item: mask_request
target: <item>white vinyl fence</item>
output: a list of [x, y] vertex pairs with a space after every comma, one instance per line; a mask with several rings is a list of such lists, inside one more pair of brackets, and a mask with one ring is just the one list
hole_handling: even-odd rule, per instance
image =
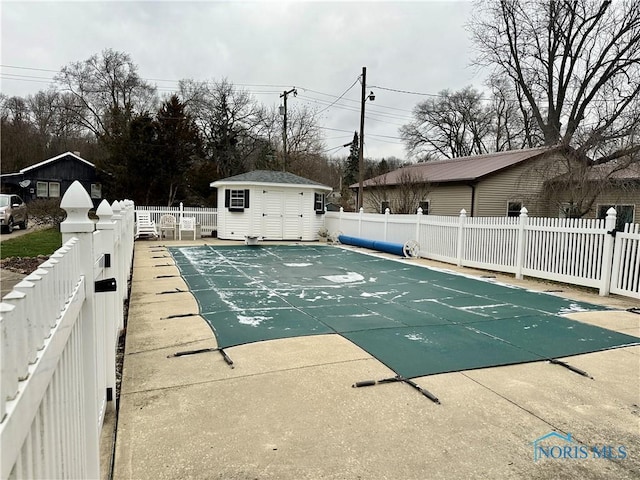
[[90, 196], [78, 182], [74, 182], [62, 198], [61, 206], [68, 214], [61, 227], [63, 245], [33, 273], [15, 286], [14, 290], [4, 296], [0, 305], [0, 478], [100, 478], [99, 438], [106, 408], [116, 390], [116, 355], [119, 334], [124, 327], [123, 305], [127, 295], [127, 286], [133, 257], [134, 205], [131, 201], [102, 202], [97, 210], [98, 222], [91, 220], [87, 214], [93, 206]]
[[196, 218], [196, 223], [200, 225], [202, 235], [211, 236], [217, 229], [217, 209], [204, 207], [184, 207], [182, 202], [178, 207], [148, 206], [142, 206], [136, 205], [136, 211], [148, 211], [151, 215], [151, 220], [158, 224], [161, 216], [169, 213], [175, 217], [178, 223], [183, 216]]
[[583, 219], [529, 218], [524, 207], [519, 217], [467, 217], [464, 209], [459, 217], [426, 215], [419, 209], [417, 214], [402, 215], [386, 213], [380, 214], [337, 212], [325, 212], [325, 225], [331, 235], [342, 234], [368, 239], [402, 243], [412, 240], [418, 242], [421, 257], [463, 266], [512, 273], [518, 278], [529, 276], [597, 288], [602, 296], [613, 293], [640, 298], [640, 225], [627, 224], [624, 232], [615, 232], [616, 212], [612, 207], [607, 213], [607, 218], [600, 220]]

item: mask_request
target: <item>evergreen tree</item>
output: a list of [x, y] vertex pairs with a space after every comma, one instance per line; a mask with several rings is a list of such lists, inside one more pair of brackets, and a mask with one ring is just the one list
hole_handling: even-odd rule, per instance
[[357, 132], [354, 132], [353, 142], [351, 142], [350, 151], [349, 155], [347, 159], [347, 163], [343, 179], [343, 184], [347, 187], [359, 181], [359, 138]]

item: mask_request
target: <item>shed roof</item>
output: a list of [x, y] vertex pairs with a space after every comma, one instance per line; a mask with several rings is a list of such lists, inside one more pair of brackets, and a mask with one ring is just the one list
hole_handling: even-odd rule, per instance
[[[408, 174], [412, 178], [435, 183], [462, 182], [475, 181], [541, 155], [550, 151], [549, 147], [540, 147], [538, 148], [526, 149], [463, 157], [453, 159], [433, 161], [410, 165], [367, 180], [363, 184], [364, 186], [393, 185], [405, 182]], [[350, 187], [355, 188], [359, 184], [355, 184]]]
[[298, 176], [288, 172], [279, 171], [257, 170], [233, 176], [210, 183], [210, 186], [216, 188], [231, 183], [256, 184], [277, 184], [289, 186], [298, 185], [313, 187], [325, 190], [333, 190], [329, 186]]

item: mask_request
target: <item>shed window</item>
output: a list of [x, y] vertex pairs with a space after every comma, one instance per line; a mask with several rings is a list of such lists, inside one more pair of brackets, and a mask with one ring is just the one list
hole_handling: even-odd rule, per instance
[[91, 186], [91, 198], [94, 199], [98, 199], [102, 198], [101, 185], [100, 183], [92, 183]]
[[60, 183], [58, 182], [49, 182], [49, 197], [56, 198], [60, 197]]
[[316, 213], [321, 214], [325, 212], [325, 195], [320, 193], [315, 193], [314, 196], [314, 209]]
[[37, 182], [37, 197], [48, 197], [48, 183], [46, 182], [39, 182], [41, 181]]
[[509, 217], [519, 217], [522, 207], [522, 202], [512, 201], [514, 202], [508, 202], [507, 215]]
[[234, 212], [242, 212], [245, 208], [249, 208], [249, 189], [243, 189], [241, 190], [237, 189], [225, 189], [225, 207], [229, 209], [229, 211]]

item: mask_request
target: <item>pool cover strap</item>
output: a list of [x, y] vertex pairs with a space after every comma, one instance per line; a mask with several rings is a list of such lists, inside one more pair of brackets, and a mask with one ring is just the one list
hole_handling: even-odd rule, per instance
[[205, 348], [186, 351], [177, 352], [169, 357], [179, 357], [217, 351], [221, 354], [225, 362], [232, 368], [234, 368], [234, 364], [232, 360], [224, 350], [224, 349], [218, 347], [216, 348]]
[[438, 398], [433, 394], [427, 390], [421, 387], [414, 381], [397, 375], [398, 376], [383, 379], [379, 380], [369, 380], [357, 382], [351, 386], [354, 388], [357, 388], [376, 385], [380, 384], [389, 383], [401, 382], [406, 384], [412, 387], [418, 391], [423, 395], [428, 398], [432, 401], [437, 404], [441, 404]]

